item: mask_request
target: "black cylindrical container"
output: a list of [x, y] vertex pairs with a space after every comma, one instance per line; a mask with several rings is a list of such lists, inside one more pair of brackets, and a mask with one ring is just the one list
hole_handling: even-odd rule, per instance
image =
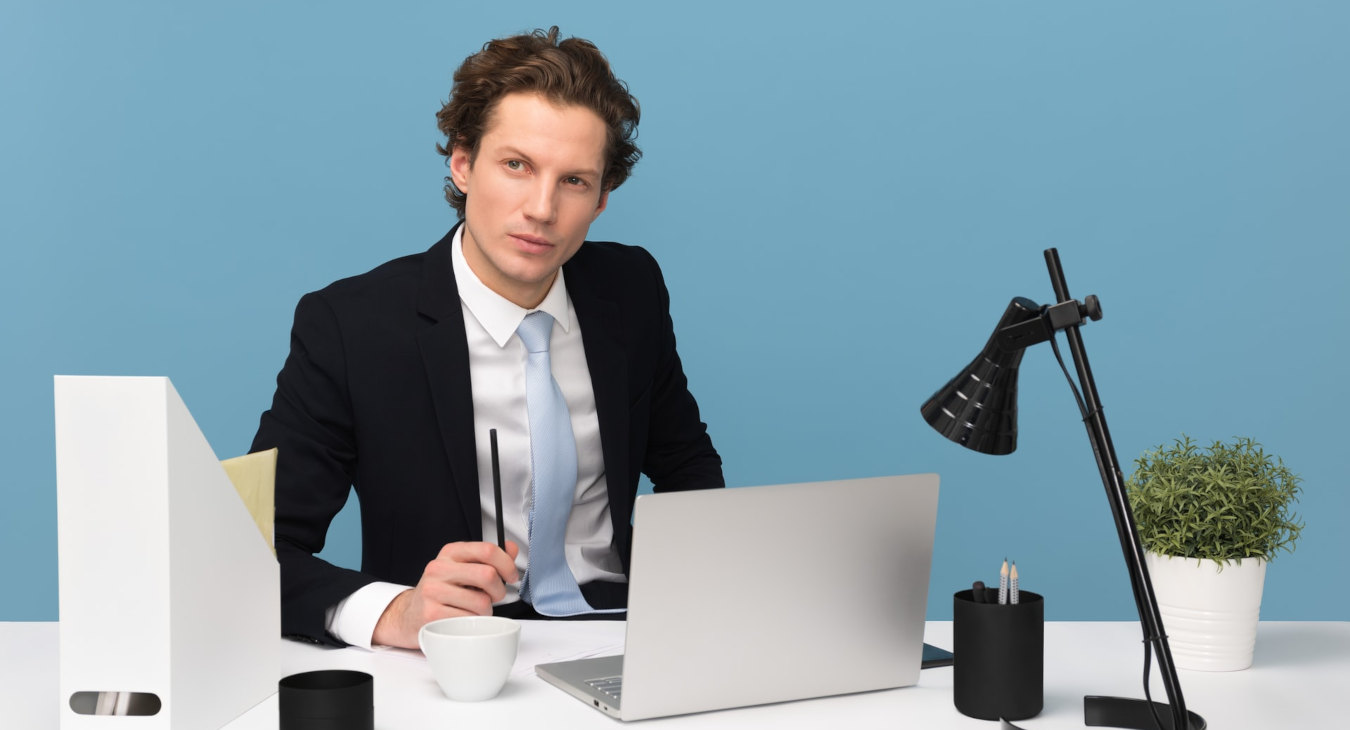
[[320, 670], [291, 675], [279, 681], [279, 730], [374, 730], [373, 690], [373, 677], [368, 673], [346, 670]]
[[954, 594], [953, 634], [954, 672], [954, 704], [959, 711], [967, 716], [988, 720], [1022, 720], [1039, 714], [1043, 707], [1044, 603], [1042, 595], [1020, 590], [1018, 604], [976, 603], [969, 589]]

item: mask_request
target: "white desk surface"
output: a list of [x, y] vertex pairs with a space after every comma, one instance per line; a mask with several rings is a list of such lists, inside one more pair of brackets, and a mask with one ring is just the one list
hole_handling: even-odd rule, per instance
[[[584, 728], [790, 728], [994, 728], [996, 724], [962, 716], [951, 706], [952, 668], [925, 669], [914, 687], [645, 721], [629, 725], [611, 719], [532, 675], [532, 661], [618, 648], [623, 639], [621, 622], [525, 622], [516, 670], [497, 699], [478, 703], [459, 703], [443, 698], [421, 654], [395, 651], [332, 650], [286, 641], [279, 675], [317, 669], [344, 668], [365, 671], [375, 676], [375, 725], [380, 730], [444, 727], [465, 728], [513, 727]], [[1350, 622], [1265, 622], [1260, 625], [1254, 667], [1231, 673], [1180, 671], [1180, 680], [1188, 707], [1204, 716], [1215, 730], [1346, 727], [1339, 699], [1350, 684]], [[1095, 694], [1142, 698], [1142, 644], [1137, 622], [1050, 622], [1045, 631], [1045, 708], [1039, 716], [1017, 723], [1028, 729], [1083, 728], [1082, 696]], [[57, 623], [0, 623], [0, 727], [34, 730], [59, 727]], [[275, 694], [230, 725], [230, 730], [275, 730], [278, 722]], [[928, 622], [926, 641], [950, 648], [951, 622]], [[1154, 700], [1165, 700], [1154, 666]]]

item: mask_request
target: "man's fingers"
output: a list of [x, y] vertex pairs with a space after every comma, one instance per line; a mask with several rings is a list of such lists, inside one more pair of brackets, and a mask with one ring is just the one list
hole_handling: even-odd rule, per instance
[[444, 545], [436, 559], [457, 563], [474, 563], [492, 566], [503, 581], [513, 583], [519, 580], [514, 560], [520, 549], [514, 542], [508, 541], [506, 552], [494, 544], [483, 542], [458, 542]]
[[441, 584], [434, 592], [434, 601], [439, 605], [456, 612], [446, 615], [491, 615], [493, 603], [495, 599], [483, 591], [473, 588], [448, 584]]
[[485, 595], [492, 601], [502, 600], [506, 594], [505, 586], [495, 568], [487, 565], [472, 563], [451, 563], [439, 561], [434, 565], [429, 567], [420, 586], [429, 599], [449, 605], [455, 605], [453, 599], [460, 594], [454, 589], [471, 590]]

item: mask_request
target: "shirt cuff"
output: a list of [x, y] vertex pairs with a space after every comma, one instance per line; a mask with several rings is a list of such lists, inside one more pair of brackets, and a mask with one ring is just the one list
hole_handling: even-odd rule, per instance
[[328, 632], [350, 645], [368, 649], [372, 648], [373, 632], [384, 611], [397, 596], [411, 587], [385, 582], [373, 582], [359, 589], [328, 610], [326, 624]]

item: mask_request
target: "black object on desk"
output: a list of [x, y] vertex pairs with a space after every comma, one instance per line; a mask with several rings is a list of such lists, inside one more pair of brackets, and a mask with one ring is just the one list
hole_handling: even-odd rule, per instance
[[346, 670], [321, 670], [290, 675], [280, 680], [278, 697], [280, 730], [374, 730], [373, 677], [365, 672]]
[[947, 666], [951, 666], [954, 661], [954, 656], [952, 652], [943, 649], [930, 644], [924, 643], [922, 649], [921, 669], [927, 669]]
[[988, 720], [1020, 720], [1038, 715], [1043, 707], [1044, 648], [1044, 600], [1039, 594], [1021, 590], [1018, 604], [976, 603], [970, 590], [962, 590], [954, 595], [953, 648], [955, 655], [953, 700], [957, 709], [967, 716]]

